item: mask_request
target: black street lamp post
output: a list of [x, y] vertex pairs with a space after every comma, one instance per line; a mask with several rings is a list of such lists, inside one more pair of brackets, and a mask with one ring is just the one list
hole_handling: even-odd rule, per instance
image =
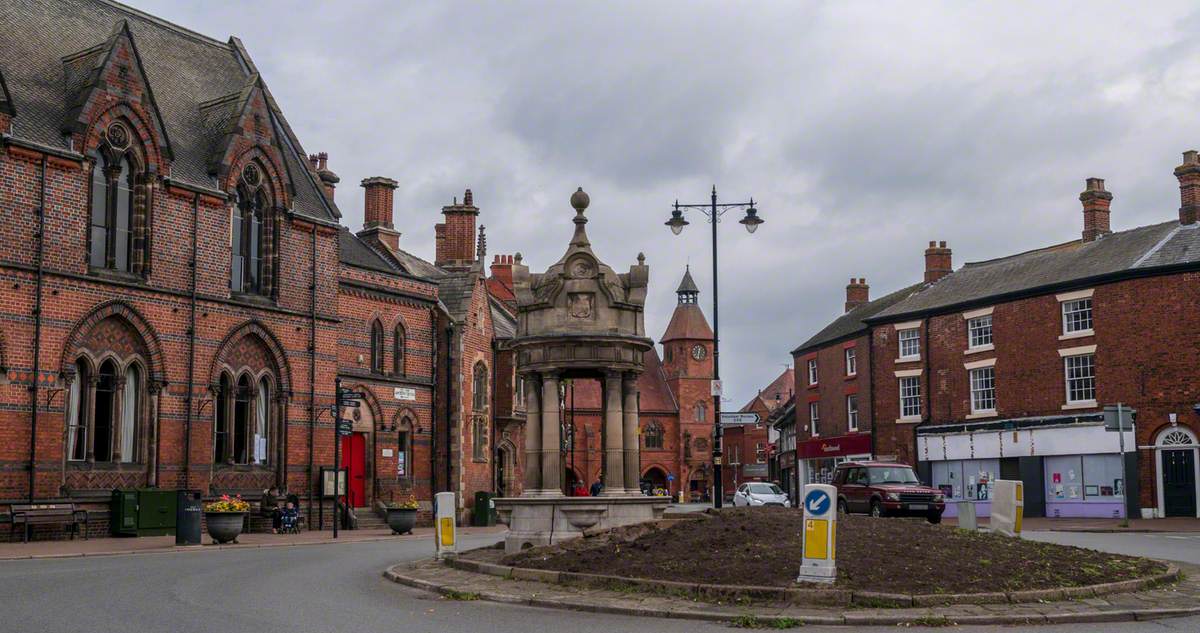
[[723, 487], [721, 467], [722, 445], [723, 434], [720, 419], [720, 409], [721, 391], [715, 387], [720, 382], [719, 357], [718, 235], [716, 227], [725, 211], [736, 208], [745, 208], [746, 214], [739, 222], [752, 235], [764, 221], [758, 217], [753, 198], [747, 203], [718, 203], [716, 188], [713, 186], [710, 204], [680, 204], [677, 200], [674, 204], [670, 219], [664, 223], [677, 236], [689, 223], [683, 216], [683, 210], [698, 210], [704, 213], [711, 225], [713, 302], [713, 341], [714, 387], [712, 390], [714, 417], [713, 465], [714, 487], [714, 507], [721, 508], [723, 504]]

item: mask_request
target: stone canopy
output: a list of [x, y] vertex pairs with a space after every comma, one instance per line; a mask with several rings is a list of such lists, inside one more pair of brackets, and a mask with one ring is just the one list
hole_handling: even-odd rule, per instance
[[592, 250], [585, 229], [588, 221], [584, 213], [589, 203], [589, 196], [580, 188], [570, 199], [576, 213], [574, 235], [565, 254], [543, 273], [532, 273], [518, 259], [513, 268], [513, 284], [518, 306], [518, 333], [512, 344], [517, 351], [519, 368], [530, 370], [586, 368], [596, 367], [598, 360], [607, 368], [628, 371], [641, 371], [643, 364], [642, 356], [654, 344], [645, 334], [644, 309], [650, 270], [642, 254], [628, 272], [619, 274], [600, 260]]

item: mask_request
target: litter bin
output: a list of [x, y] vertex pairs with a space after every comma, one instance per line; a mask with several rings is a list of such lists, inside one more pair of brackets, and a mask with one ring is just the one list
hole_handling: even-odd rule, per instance
[[176, 545], [201, 545], [201, 539], [202, 535], [201, 524], [203, 509], [200, 492], [195, 490], [176, 490], [175, 541]]
[[493, 500], [495, 493], [480, 491], [475, 494], [474, 510], [472, 516], [472, 525], [478, 527], [494, 526], [496, 523], [496, 512]]

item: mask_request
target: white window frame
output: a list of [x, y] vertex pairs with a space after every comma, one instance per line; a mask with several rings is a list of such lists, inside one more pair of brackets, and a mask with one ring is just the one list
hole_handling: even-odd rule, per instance
[[851, 394], [846, 396], [847, 424], [848, 431], [852, 432], [856, 432], [859, 430], [858, 423], [858, 411], [857, 394]]
[[[908, 327], [901, 329], [897, 329], [898, 356], [897, 361], [916, 361], [920, 360], [920, 332], [919, 327]], [[905, 355], [905, 343], [912, 342], [915, 353]], [[905, 336], [911, 333], [911, 337]]]
[[[899, 412], [900, 416], [898, 421], [917, 421], [921, 419], [922, 409], [920, 382], [920, 374], [898, 376]], [[911, 384], [911, 392], [905, 396], [906, 383]], [[915, 398], [915, 405], [911, 402]]]
[[981, 351], [982, 348], [994, 349], [993, 338], [993, 318], [991, 314], [978, 316], [967, 320], [968, 342], [968, 349], [975, 351]]
[[815, 401], [809, 403], [809, 411], [810, 433], [811, 437], [820, 437], [819, 429], [820, 415], [819, 406], [819, 402]]
[[857, 375], [856, 351], [856, 347], [848, 347], [844, 349], [845, 368], [846, 376], [848, 377]]
[[[1090, 352], [1062, 355], [1063, 361], [1065, 396], [1066, 403], [1062, 408], [1087, 408], [1097, 406], [1096, 393], [1096, 370], [1094, 346], [1088, 346], [1092, 348]], [[1086, 377], [1080, 376], [1074, 380], [1090, 380], [1090, 386], [1091, 398], [1072, 398], [1072, 387], [1071, 366], [1072, 362], [1084, 358], [1090, 359], [1090, 376]], [[1075, 391], [1084, 391], [1082, 388]]]
[[968, 380], [970, 395], [970, 401], [971, 413], [976, 416], [983, 415], [996, 415], [996, 390], [994, 365], [973, 368], [968, 370]]
[[808, 385], [810, 386], [818, 384], [819, 377], [818, 372], [817, 358], [812, 358], [807, 360], [808, 380]]
[[[1055, 296], [1060, 304], [1061, 330], [1059, 340], [1084, 337], [1094, 335], [1094, 314], [1093, 289], [1061, 294]], [[1069, 315], [1084, 313], [1083, 309], [1075, 310], [1068, 310], [1086, 301], [1087, 302], [1086, 315], [1087, 328], [1078, 327], [1070, 329], [1073, 322]]]

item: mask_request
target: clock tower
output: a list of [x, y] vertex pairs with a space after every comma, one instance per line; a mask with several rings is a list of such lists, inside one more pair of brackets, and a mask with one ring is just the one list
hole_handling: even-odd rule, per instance
[[692, 497], [710, 494], [712, 480], [710, 467], [713, 429], [711, 382], [713, 375], [713, 333], [698, 303], [699, 290], [688, 269], [684, 275], [677, 290], [677, 305], [661, 341], [663, 348], [663, 367], [668, 384], [678, 404], [679, 416], [681, 482]]

